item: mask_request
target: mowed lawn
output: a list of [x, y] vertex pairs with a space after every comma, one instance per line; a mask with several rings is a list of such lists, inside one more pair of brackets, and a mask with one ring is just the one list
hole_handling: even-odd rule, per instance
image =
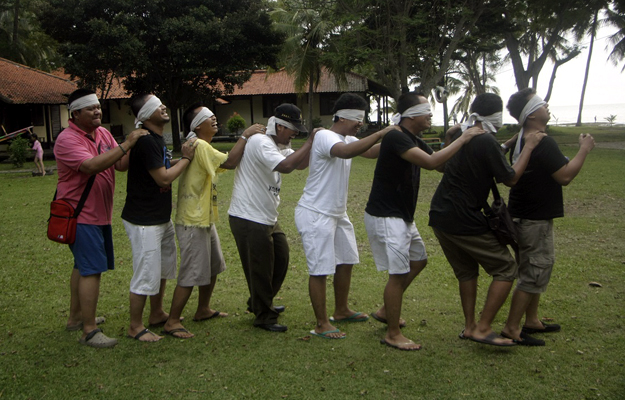
[[[293, 221], [293, 211], [305, 183], [307, 170], [283, 176], [279, 219], [291, 246], [290, 269], [277, 303], [287, 307], [280, 321], [290, 328], [287, 333], [270, 333], [252, 327], [253, 317], [245, 312], [247, 289], [235, 245], [226, 219], [234, 173], [230, 171], [220, 175], [218, 184], [220, 220], [218, 228], [228, 268], [218, 279], [211, 306], [231, 316], [205, 322], [191, 322], [198, 293], [194, 293], [184, 313], [185, 326], [197, 336], [183, 341], [168, 337], [157, 343], [143, 344], [125, 337], [128, 324], [128, 287], [132, 272], [132, 252], [120, 218], [125, 197], [126, 175], [118, 172], [113, 223], [116, 260], [116, 270], [103, 274], [98, 313], [108, 319], [102, 327], [105, 333], [120, 340], [115, 349], [93, 349], [78, 344], [79, 332], [65, 332], [72, 258], [69, 248], [46, 240], [46, 222], [57, 179], [56, 174], [42, 178], [23, 173], [0, 174], [0, 398], [15, 399], [134, 399], [138, 398], [285, 399], [625, 399], [625, 221], [625, 149], [594, 148], [581, 173], [564, 191], [566, 217], [555, 222], [557, 262], [550, 286], [542, 299], [540, 316], [563, 326], [562, 332], [543, 336], [546, 347], [501, 349], [458, 339], [463, 323], [456, 280], [427, 222], [428, 205], [442, 175], [434, 171], [423, 171], [416, 222], [429, 250], [429, 264], [406, 292], [402, 316], [409, 322], [403, 333], [424, 346], [419, 352], [402, 352], [379, 344], [386, 327], [373, 319], [363, 323], [340, 325], [347, 334], [347, 340], [328, 340], [309, 336], [315, 322], [308, 294], [308, 276], [301, 243]], [[376, 161], [358, 158], [353, 161], [347, 210], [357, 232], [361, 263], [354, 268], [350, 301], [352, 308], [369, 313], [380, 307], [386, 275], [375, 270], [362, 220]], [[565, 154], [572, 157], [577, 151], [575, 130], [554, 133]], [[503, 327], [510, 302], [505, 303], [493, 326], [497, 331]], [[490, 277], [482, 275], [477, 308], [482, 306]], [[624, 133], [597, 133], [607, 141], [625, 141]], [[165, 303], [168, 310], [175, 281], [169, 282]], [[329, 313], [333, 310], [332, 286], [328, 288]], [[11, 170], [11, 165], [0, 165], [0, 170]]]

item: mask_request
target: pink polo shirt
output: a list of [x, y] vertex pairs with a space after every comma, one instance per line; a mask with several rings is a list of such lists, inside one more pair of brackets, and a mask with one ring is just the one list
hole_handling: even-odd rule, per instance
[[[95, 142], [70, 120], [69, 127], [63, 130], [58, 136], [54, 146], [54, 150], [58, 171], [57, 199], [64, 199], [76, 207], [89, 179], [89, 175], [80, 172], [80, 167], [83, 162], [98, 155], [98, 144], [100, 148], [100, 153], [104, 153], [118, 146], [109, 131], [99, 126], [94, 133]], [[97, 225], [110, 225], [112, 219], [113, 197], [115, 182], [115, 170], [113, 165], [97, 175], [88, 197], [78, 219], [78, 223]]]

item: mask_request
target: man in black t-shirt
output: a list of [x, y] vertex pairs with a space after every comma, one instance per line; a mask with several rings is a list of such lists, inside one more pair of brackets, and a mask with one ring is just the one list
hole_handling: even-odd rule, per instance
[[418, 350], [422, 347], [404, 336], [399, 329], [407, 324], [400, 317], [403, 294], [413, 280], [427, 264], [427, 255], [423, 241], [414, 223], [414, 217], [420, 182], [420, 168], [432, 169], [441, 168], [447, 160], [474, 136], [485, 132], [479, 128], [469, 129], [457, 142], [441, 151], [433, 154], [432, 150], [420, 137], [420, 133], [431, 126], [431, 108], [426, 98], [418, 93], [405, 93], [398, 100], [398, 113], [392, 122], [399, 123], [399, 129], [388, 132], [381, 143], [371, 191], [365, 214], [365, 224], [376, 265], [379, 271], [388, 271], [389, 275], [388, 282], [384, 291], [384, 305], [372, 314], [373, 318], [388, 325], [387, 333], [381, 343], [402, 350]]
[[[491, 325], [498, 311], [505, 301], [511, 289], [516, 273], [517, 266], [507, 247], [500, 244], [490, 229], [482, 210], [487, 201], [494, 179], [511, 187], [518, 181], [526, 166], [531, 152], [544, 135], [536, 133], [530, 135], [517, 164], [513, 167], [509, 166], [494, 135], [502, 124], [501, 112], [503, 107], [501, 97], [488, 93], [477, 96], [472, 105], [469, 121], [463, 128], [473, 125], [480, 127], [489, 132], [472, 140], [447, 162], [442, 180], [432, 198], [429, 222], [458, 280], [461, 300], [465, 321], [464, 331], [460, 335], [460, 339], [469, 339], [481, 343], [500, 346], [510, 346], [515, 344], [509, 339], [505, 339], [493, 332]], [[475, 309], [479, 271], [479, 264], [493, 277], [479, 322], [475, 320]]]
[[124, 225], [132, 246], [133, 256], [133, 276], [130, 283], [130, 325], [128, 329], [128, 336], [143, 342], [154, 342], [163, 338], [145, 328], [142, 319], [146, 298], [150, 296], [150, 315], [148, 320], [150, 325], [165, 323], [168, 317], [162, 306], [166, 280], [175, 278], [176, 266], [176, 249], [174, 229], [171, 220], [172, 201], [171, 184], [191, 162], [195, 151], [191, 142], [186, 142], [182, 147], [182, 159], [170, 162], [163, 137], [163, 129], [169, 118], [166, 108], [155, 95], [136, 95], [131, 101], [131, 107], [136, 117], [136, 126], [141, 125], [151, 133], [138, 140], [130, 155], [126, 200], [122, 214]]
[[[517, 226], [519, 247], [519, 268], [517, 285], [513, 294], [509, 316], [501, 335], [511, 338], [519, 345], [540, 346], [545, 345], [545, 341], [531, 337], [530, 333], [558, 332], [561, 327], [557, 324], [545, 324], [538, 318], [538, 307], [541, 293], [545, 291], [550, 278], [555, 260], [553, 233], [553, 218], [563, 217], [563, 205], [562, 186], [569, 184], [580, 171], [587, 156], [594, 146], [594, 140], [590, 134], [581, 134], [579, 140], [580, 148], [576, 156], [570, 161], [563, 155], [554, 139], [548, 136], [543, 139], [531, 154], [528, 165], [525, 172], [510, 192], [509, 203], [509, 211]], [[525, 145], [525, 136], [534, 132], [545, 132], [550, 116], [548, 104], [537, 96], [535, 90], [529, 88], [518, 92], [510, 97], [507, 107], [511, 115], [518, 120], [522, 128], [514, 148], [513, 161]], [[520, 325], [524, 314], [525, 322], [521, 329]]]

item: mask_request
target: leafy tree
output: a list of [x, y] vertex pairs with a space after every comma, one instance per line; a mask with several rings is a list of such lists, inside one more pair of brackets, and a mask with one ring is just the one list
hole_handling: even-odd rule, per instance
[[531, 82], [532, 87], [536, 88], [538, 77], [547, 60], [551, 58], [563, 58], [554, 53], [562, 43], [565, 33], [574, 28], [576, 24], [588, 18], [588, 1], [577, 0], [557, 1], [531, 0], [496, 0], [503, 18], [500, 22], [506, 26], [505, 42], [514, 71], [516, 83], [519, 90], [529, 87]]
[[115, 76], [122, 78], [126, 89], [132, 93], [146, 92], [157, 94], [171, 110], [174, 149], [180, 149], [179, 120], [177, 110], [199, 99], [209, 99], [233, 92], [234, 86], [244, 84], [254, 69], [274, 65], [283, 37], [272, 28], [270, 18], [261, 0], [110, 0], [103, 2], [96, 0], [49, 0], [50, 5], [43, 14], [47, 31], [60, 42], [67, 72], [80, 78], [85, 86], [100, 87]]
[[[625, 59], [625, 0], [613, 1], [613, 8], [606, 8], [606, 17], [603, 22], [607, 25], [610, 25], [617, 28], [617, 32], [609, 37], [609, 41], [612, 46], [612, 49], [609, 55], [609, 60], [613, 62], [615, 66]], [[625, 71], [625, 63], [621, 71], [621, 72]]]
[[324, 62], [323, 53], [329, 37], [335, 26], [332, 22], [328, 0], [280, 0], [271, 15], [275, 22], [276, 29], [285, 33], [287, 38], [281, 52], [281, 58], [287, 72], [294, 77], [295, 88], [299, 93], [308, 92], [308, 128], [312, 131], [313, 115], [313, 101], [314, 91], [319, 85], [323, 67], [328, 68], [340, 81], [344, 81], [344, 76], [341, 71], [334, 71], [330, 62]]
[[35, 12], [41, 7], [42, 0], [12, 0], [0, 5], [0, 56], [47, 72], [58, 67], [59, 61], [56, 51], [57, 43], [42, 31]]
[[443, 79], [452, 59], [452, 55], [467, 32], [472, 28], [485, 8], [484, 1], [470, 0], [433, 2], [420, 0], [337, 0], [336, 16], [341, 27], [333, 34], [332, 43], [337, 50], [335, 62], [355, 68], [360, 68], [369, 76], [388, 87], [397, 99], [402, 92], [408, 91], [411, 78], [416, 77], [421, 91], [428, 93]]

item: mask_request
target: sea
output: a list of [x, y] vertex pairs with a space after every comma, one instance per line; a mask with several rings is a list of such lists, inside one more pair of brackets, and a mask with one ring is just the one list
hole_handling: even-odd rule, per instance
[[[596, 104], [584, 105], [582, 113], [582, 123], [608, 125], [606, 118], [616, 114], [615, 124], [621, 125], [625, 125], [625, 103], [619, 104]], [[551, 119], [549, 125], [568, 125], [575, 124], [577, 120], [579, 105], [564, 106], [550, 105]], [[432, 124], [438, 126], [443, 126], [443, 108], [441, 104], [436, 104], [433, 114]], [[513, 124], [518, 122], [513, 118], [504, 110], [503, 120], [504, 124]]]

